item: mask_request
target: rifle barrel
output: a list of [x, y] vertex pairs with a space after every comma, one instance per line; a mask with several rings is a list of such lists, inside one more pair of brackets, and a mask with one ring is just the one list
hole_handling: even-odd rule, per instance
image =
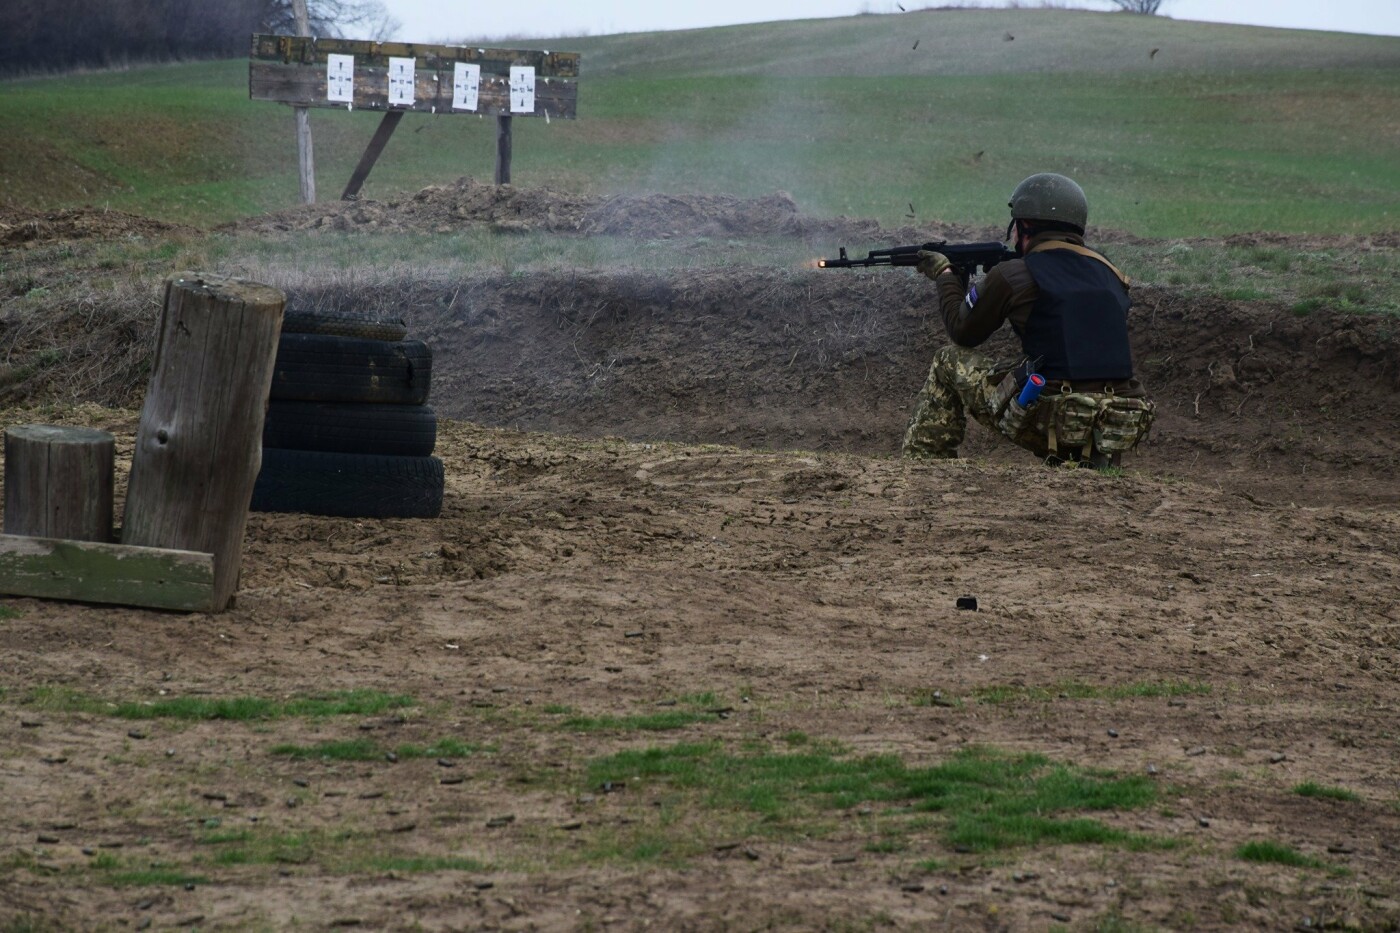
[[918, 264], [918, 254], [922, 251], [942, 251], [955, 267], [966, 273], [975, 272], [978, 267], [988, 270], [1006, 259], [1014, 258], [1018, 255], [998, 242], [963, 244], [953, 244], [939, 242], [869, 251], [864, 259], [850, 259], [846, 247], [840, 247], [838, 259], [817, 259], [817, 268], [840, 268], [890, 266], [914, 266]]

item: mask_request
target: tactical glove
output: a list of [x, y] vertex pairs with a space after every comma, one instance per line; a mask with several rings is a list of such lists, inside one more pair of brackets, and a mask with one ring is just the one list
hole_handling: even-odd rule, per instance
[[917, 255], [918, 260], [917, 271], [932, 280], [936, 280], [938, 276], [951, 267], [949, 259], [941, 253], [927, 250], [920, 250]]

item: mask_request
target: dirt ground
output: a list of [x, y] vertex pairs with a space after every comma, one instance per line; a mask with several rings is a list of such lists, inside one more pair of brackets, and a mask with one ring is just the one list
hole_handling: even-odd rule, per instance
[[[393, 306], [435, 350], [434, 392], [448, 492], [435, 522], [252, 515], [236, 606], [216, 617], [7, 598], [0, 626], [1, 928], [402, 929], [1400, 929], [1400, 349], [1384, 321], [1320, 313], [1299, 318], [1266, 303], [1188, 302], [1166, 290], [1136, 295], [1134, 354], [1161, 410], [1152, 438], [1118, 476], [1043, 467], [972, 427], [961, 461], [911, 464], [892, 455], [937, 336], [925, 316], [927, 293], [907, 275], [710, 270], [676, 273], [591, 272], [390, 285], [350, 295], [312, 284], [292, 299], [317, 306]], [[731, 750], [781, 747], [798, 735], [927, 768], [977, 746], [1149, 780], [1156, 798], [1145, 808], [1085, 814], [1155, 844], [1044, 844], [972, 853], [949, 842], [944, 825], [877, 802], [836, 809], [797, 827], [741, 818], [653, 778], [597, 784], [589, 764], [616, 751], [716, 742]], [[196, 697], [294, 699], [353, 689], [411, 697], [409, 706], [373, 714], [232, 721], [120, 719], [102, 704]], [[134, 411], [89, 405], [9, 409], [4, 423], [73, 422], [116, 431], [122, 477], [137, 423]], [[365, 739], [381, 749], [445, 747], [456, 753], [293, 759], [277, 747]], [[603, 206], [533, 193], [566, 236], [599, 232]], [[456, 222], [497, 223], [497, 203], [464, 183], [422, 197], [474, 202]], [[292, 235], [354, 205], [264, 219], [268, 236]], [[1239, 847], [1267, 841], [1300, 855], [1305, 866], [1243, 860]], [[699, 715], [675, 728], [627, 727], [635, 718], [696, 705]], [[774, 200], [758, 213], [804, 238], [808, 220]], [[756, 205], [717, 198], [700, 215], [720, 227]], [[630, 233], [651, 236], [702, 201], [684, 199]]]

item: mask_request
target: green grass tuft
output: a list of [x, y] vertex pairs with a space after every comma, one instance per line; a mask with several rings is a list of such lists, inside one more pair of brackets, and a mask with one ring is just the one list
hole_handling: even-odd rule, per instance
[[[848, 758], [831, 747], [812, 747], [799, 752], [728, 753], [720, 743], [683, 743], [668, 747], [626, 751], [591, 762], [587, 773], [590, 783], [641, 781], [682, 795], [668, 805], [675, 811], [703, 811], [705, 821], [732, 827], [734, 815], [748, 815], [742, 832], [820, 834], [826, 812], [862, 805], [885, 805], [882, 818], [900, 824], [922, 818], [919, 814], [937, 814], [946, 844], [971, 852], [1044, 844], [1085, 843], [1151, 847], [1163, 844], [1119, 830], [1081, 815], [1085, 811], [1127, 810], [1152, 804], [1156, 789], [1143, 777], [1121, 778], [1055, 764], [1037, 755], [1013, 756], [986, 750], [965, 751], [932, 768], [909, 768], [894, 754]], [[666, 851], [674, 855], [688, 843], [674, 833]]]
[[1339, 787], [1331, 787], [1320, 785], [1315, 782], [1310, 781], [1296, 785], [1293, 789], [1293, 793], [1304, 797], [1328, 799], [1352, 802], [1362, 799], [1355, 792]]
[[1328, 868], [1327, 864], [1322, 860], [1306, 855], [1287, 845], [1269, 840], [1245, 843], [1235, 850], [1236, 857], [1250, 862], [1278, 864], [1295, 867], [1312, 868]]
[[201, 885], [209, 883], [209, 879], [200, 875], [193, 875], [177, 869], [152, 868], [150, 869], [114, 871], [106, 875], [107, 882], [113, 886], [124, 887], [173, 886]]
[[178, 886], [207, 884], [209, 879], [204, 876], [190, 873], [173, 866], [158, 862], [150, 862], [139, 866], [130, 861], [124, 861], [111, 852], [97, 854], [88, 863], [86, 868], [97, 873], [104, 883], [116, 887], [165, 886]]
[[386, 847], [371, 843], [372, 834], [350, 828], [328, 831], [280, 833], [259, 827], [243, 839], [231, 840], [212, 855], [211, 863], [220, 866], [314, 864], [319, 870], [344, 875], [391, 871], [421, 873], [445, 871], [481, 871], [489, 869], [489, 865], [471, 857], [424, 855], [412, 852], [385, 851]]
[[697, 723], [718, 721], [719, 715], [717, 709], [722, 703], [713, 691], [680, 696], [674, 700], [675, 707], [657, 712], [623, 716], [606, 715], [593, 717], [574, 714], [560, 723], [560, 728], [577, 732], [626, 731], [666, 731], [678, 729]]
[[427, 746], [402, 744], [389, 751], [368, 738], [357, 738], [350, 740], [329, 741], [307, 746], [288, 744], [275, 745], [270, 751], [272, 755], [300, 760], [324, 760], [365, 761], [382, 760], [391, 752], [401, 760], [420, 758], [450, 758], [467, 757], [481, 750], [482, 746], [446, 738]]
[[304, 746], [287, 743], [275, 745], [269, 752], [274, 756], [291, 758], [297, 760], [322, 760], [355, 761], [383, 760], [386, 753], [376, 742], [366, 738], [358, 738], [352, 740], [330, 741]]

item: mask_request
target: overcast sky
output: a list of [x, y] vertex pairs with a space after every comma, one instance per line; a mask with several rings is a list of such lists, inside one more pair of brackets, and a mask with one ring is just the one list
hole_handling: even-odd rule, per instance
[[[883, 13], [896, 11], [895, 0], [714, 0], [693, 4], [662, 0], [516, 0], [506, 3], [444, 2], [440, 0], [384, 0], [393, 17], [402, 23], [398, 38], [412, 42], [513, 36], [532, 37], [666, 30], [789, 19], [847, 16], [863, 12]], [[1176, 19], [1242, 23], [1280, 27], [1400, 35], [1400, 0], [1165, 0], [1161, 12]], [[941, 5], [924, 0], [900, 0], [907, 9]], [[1111, 3], [1082, 0], [1085, 7], [1108, 9]], [[981, 0], [980, 5], [1001, 6], [994, 0]], [[964, 6], [977, 4], [979, 0], [960, 0]]]

